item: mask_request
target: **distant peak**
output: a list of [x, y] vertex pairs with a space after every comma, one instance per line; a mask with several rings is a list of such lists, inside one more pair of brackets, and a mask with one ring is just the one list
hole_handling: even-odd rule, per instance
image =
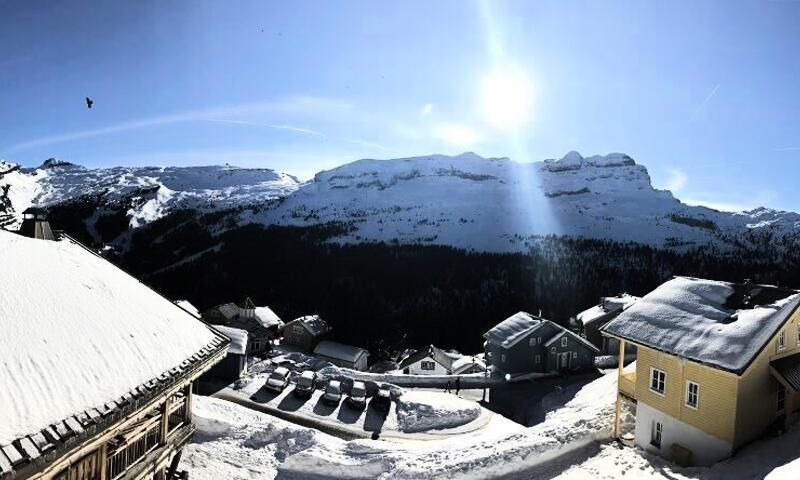
[[58, 167], [71, 167], [78, 166], [70, 162], [54, 158], [49, 158], [42, 163], [39, 168], [42, 169], [46, 169]]

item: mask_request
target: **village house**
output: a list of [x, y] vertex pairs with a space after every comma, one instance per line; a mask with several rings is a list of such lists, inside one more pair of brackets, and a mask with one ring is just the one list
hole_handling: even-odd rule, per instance
[[284, 327], [282, 320], [268, 307], [256, 307], [248, 297], [241, 307], [234, 303], [222, 304], [202, 312], [202, 319], [213, 325], [223, 325], [228, 327], [246, 331], [248, 335], [248, 341], [245, 355], [259, 355], [271, 350], [272, 341], [278, 338], [280, 330]]
[[[581, 312], [571, 319], [571, 323], [577, 328], [582, 331], [585, 338], [599, 349], [601, 355], [617, 355], [619, 350], [619, 343], [617, 339], [602, 335], [601, 328], [615, 318], [621, 313], [635, 303], [640, 298], [625, 293], [616, 296], [608, 297], [601, 297], [598, 304]], [[625, 354], [631, 354], [635, 353], [635, 348], [631, 345]]]
[[283, 330], [284, 339], [282, 344], [293, 346], [303, 351], [311, 352], [318, 343], [327, 336], [331, 329], [327, 323], [319, 315], [307, 315], [293, 320], [287, 323]]
[[586, 340], [553, 322], [524, 312], [518, 312], [497, 325], [484, 334], [485, 341], [486, 361], [499, 371], [513, 376], [534, 373], [567, 372], [592, 369], [598, 349]]
[[790, 289], [748, 283], [730, 283], [677, 276], [658, 287], [605, 326], [603, 332], [624, 344], [631, 343], [637, 347], [637, 362], [624, 370], [620, 362], [618, 385], [617, 411], [613, 433], [620, 436], [620, 412], [623, 403], [635, 402], [634, 442], [642, 448], [657, 453], [685, 465], [707, 465], [727, 457], [739, 448], [770, 430], [778, 431], [797, 418], [800, 410], [800, 321], [800, 293]]
[[368, 362], [369, 352], [365, 349], [328, 340], [323, 340], [317, 344], [313, 352], [316, 357], [320, 359], [325, 360], [337, 366], [361, 371], [365, 371], [368, 366]]
[[460, 357], [445, 351], [432, 345], [426, 347], [412, 352], [399, 362], [399, 367], [405, 374], [420, 375], [451, 375], [453, 362]]
[[106, 480], [111, 479], [170, 479], [176, 477], [182, 450], [194, 432], [192, 420], [192, 387], [198, 377], [227, 354], [228, 340], [167, 299], [70, 238], [56, 233], [46, 241], [37, 232], [51, 231], [49, 226], [32, 229], [31, 238], [0, 230], [0, 262], [3, 279], [0, 292], [0, 356], [0, 479]]

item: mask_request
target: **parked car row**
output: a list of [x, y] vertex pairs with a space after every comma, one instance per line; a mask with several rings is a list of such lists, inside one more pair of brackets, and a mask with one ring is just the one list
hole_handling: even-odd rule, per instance
[[[299, 398], [310, 398], [316, 388], [318, 377], [316, 373], [309, 369], [296, 376], [293, 394]], [[282, 392], [290, 383], [291, 372], [286, 367], [277, 367], [269, 376], [265, 384], [266, 388], [278, 393]], [[363, 408], [367, 403], [368, 394], [366, 384], [361, 381], [353, 381], [349, 394], [345, 400], [352, 408]], [[336, 405], [341, 402], [343, 391], [341, 382], [337, 380], [330, 380], [325, 386], [322, 397], [322, 401], [331, 405]], [[374, 408], [381, 411], [388, 412], [391, 406], [391, 393], [388, 388], [379, 386], [370, 404]]]

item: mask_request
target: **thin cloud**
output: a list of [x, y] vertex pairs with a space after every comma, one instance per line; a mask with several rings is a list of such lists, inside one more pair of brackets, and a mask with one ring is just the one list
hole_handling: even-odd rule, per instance
[[800, 151], [800, 147], [778, 147], [773, 150], [777, 151]]
[[[352, 105], [331, 99], [299, 96], [273, 102], [264, 102], [186, 111], [131, 120], [104, 127], [47, 136], [19, 143], [2, 150], [3, 154], [8, 155], [33, 148], [103, 136], [132, 130], [185, 122], [202, 121], [211, 118], [265, 112], [281, 115], [302, 114], [307, 115], [332, 116], [352, 109]], [[314, 131], [286, 125], [273, 125], [272, 128], [292, 129], [313, 135]]]
[[704, 99], [696, 108], [693, 114], [693, 118], [697, 116], [700, 112], [711, 100], [717, 93], [721, 85], [721, 84], [717, 83], [710, 92]]
[[674, 193], [680, 192], [686, 185], [688, 181], [688, 177], [685, 172], [679, 169], [675, 168], [671, 168], [669, 171], [669, 177], [666, 185], [667, 189]]
[[239, 125], [262, 127], [274, 129], [285, 130], [316, 136], [325, 137], [326, 135], [320, 132], [314, 130], [288, 125], [283, 125], [269, 124], [236, 120], [214, 119], [202, 119], [205, 121], [217, 123], [223, 123]]
[[423, 117], [429, 116], [432, 112], [433, 108], [433, 104], [429, 103], [428, 103], [423, 106], [423, 107], [420, 112], [420, 116]]

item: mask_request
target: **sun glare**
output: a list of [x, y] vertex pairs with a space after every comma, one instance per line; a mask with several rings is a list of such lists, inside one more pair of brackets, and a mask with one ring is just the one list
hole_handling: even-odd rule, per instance
[[507, 65], [493, 69], [484, 79], [480, 86], [481, 108], [486, 121], [498, 128], [509, 129], [520, 126], [529, 120], [532, 98], [530, 81], [525, 71], [517, 65]]

